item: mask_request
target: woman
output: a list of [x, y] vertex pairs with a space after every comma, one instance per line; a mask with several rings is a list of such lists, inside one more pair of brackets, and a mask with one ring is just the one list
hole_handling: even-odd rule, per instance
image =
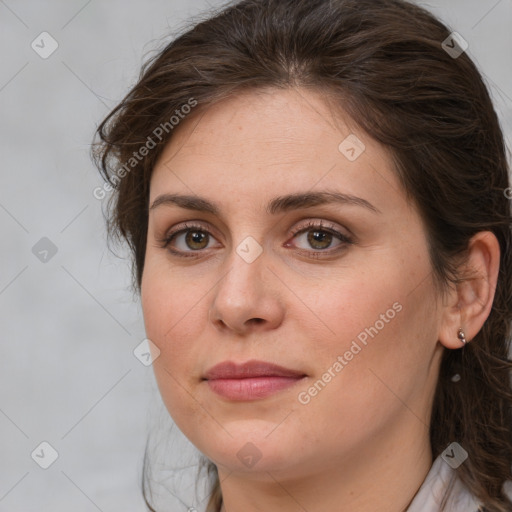
[[204, 455], [213, 479], [207, 511], [348, 511], [352, 512], [509, 511], [512, 503], [506, 492], [512, 464], [510, 362], [508, 358], [512, 315], [512, 237], [506, 152], [499, 123], [481, 76], [466, 53], [464, 40], [423, 9], [401, 0], [243, 0], [189, 29], [144, 66], [139, 82], [100, 126], [95, 156], [105, 179], [115, 187], [109, 220], [110, 233], [127, 240], [133, 254], [134, 284], [140, 293], [147, 336], [152, 341], [155, 374], [164, 403], [177, 426]]

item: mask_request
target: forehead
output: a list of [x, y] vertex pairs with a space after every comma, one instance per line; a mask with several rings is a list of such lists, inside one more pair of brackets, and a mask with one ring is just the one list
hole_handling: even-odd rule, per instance
[[[218, 200], [253, 200], [258, 196], [273, 195], [277, 192], [331, 188], [347, 194], [379, 196], [386, 188], [401, 193], [388, 152], [358, 128], [354, 122], [339, 109], [334, 113], [320, 95], [310, 91], [289, 89], [283, 90], [267, 89], [233, 96], [181, 121], [157, 163], [151, 179], [151, 200], [164, 191], [178, 191], [184, 193], [214, 194]], [[357, 139], [363, 144], [354, 146], [355, 153], [346, 152]], [[385, 203], [390, 194], [379, 200]]]

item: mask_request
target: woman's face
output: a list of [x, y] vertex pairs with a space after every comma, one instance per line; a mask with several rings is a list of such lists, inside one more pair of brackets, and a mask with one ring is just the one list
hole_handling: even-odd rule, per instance
[[[181, 431], [223, 471], [258, 472], [273, 471], [281, 475], [300, 476], [337, 467], [343, 459], [355, 472], [360, 465], [428, 440], [429, 415], [442, 348], [437, 341], [443, 314], [437, 304], [425, 232], [417, 211], [407, 201], [385, 149], [337, 114], [336, 118], [318, 94], [300, 90], [268, 90], [236, 96], [207, 110], [201, 118], [182, 120], [152, 174], [147, 247], [142, 283], [142, 304], [147, 337], [161, 350], [154, 364], [154, 372], [166, 407]], [[273, 377], [230, 380], [204, 380], [208, 370], [222, 362], [242, 363], [253, 360], [271, 363], [296, 371], [296, 378]], [[174, 234], [167, 246], [160, 241]]]

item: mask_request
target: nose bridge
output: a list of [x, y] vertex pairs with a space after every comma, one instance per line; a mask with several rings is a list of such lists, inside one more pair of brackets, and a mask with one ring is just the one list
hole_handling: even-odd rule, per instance
[[264, 280], [263, 275], [267, 257], [263, 252], [263, 248], [259, 242], [251, 235], [242, 239], [242, 241], [232, 247], [231, 252], [226, 260], [227, 272], [219, 283], [217, 296], [227, 293], [227, 297], [233, 305], [238, 304], [241, 306], [249, 305], [263, 290], [264, 286]]
[[263, 243], [264, 245], [265, 229], [258, 221], [258, 213], [240, 212], [236, 213], [233, 211], [231, 215], [239, 221], [233, 226], [232, 239], [232, 243], [229, 247], [229, 254], [225, 257], [227, 258], [226, 265], [229, 270], [227, 277], [232, 274], [231, 279], [248, 279], [257, 278], [262, 272], [268, 259], [269, 254], [264, 254]]

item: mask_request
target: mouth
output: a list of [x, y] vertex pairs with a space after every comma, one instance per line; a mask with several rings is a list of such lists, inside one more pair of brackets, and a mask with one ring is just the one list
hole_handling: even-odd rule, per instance
[[307, 376], [304, 372], [287, 368], [263, 361], [252, 360], [245, 363], [239, 364], [230, 361], [226, 361], [211, 368], [205, 373], [203, 379], [208, 385], [211, 391], [229, 400], [240, 401], [246, 401], [262, 399], [267, 397], [296, 384]]

